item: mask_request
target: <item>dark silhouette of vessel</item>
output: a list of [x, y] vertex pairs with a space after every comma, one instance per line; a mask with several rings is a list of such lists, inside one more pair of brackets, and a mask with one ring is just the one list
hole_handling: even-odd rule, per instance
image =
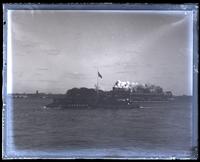
[[140, 108], [140, 103], [143, 102], [165, 102], [170, 100], [174, 98], [173, 97], [172, 92], [168, 91], [164, 92], [162, 88], [158, 86], [150, 85], [137, 85], [133, 87], [128, 87], [125, 83], [123, 88], [119, 86], [120, 81], [117, 81], [113, 87], [114, 88], [110, 91], [103, 91], [98, 89], [98, 86], [96, 89], [82, 88], [73, 88], [67, 91], [67, 93], [62, 97], [57, 97], [53, 98], [53, 102], [46, 106], [47, 107], [68, 108]]
[[46, 106], [46, 107], [57, 108], [139, 108], [139, 105], [135, 103], [131, 103], [129, 99], [120, 99], [115, 97], [111, 92], [112, 91], [107, 92], [101, 91], [103, 90], [98, 90], [98, 93], [95, 89], [81, 88], [74, 88], [69, 90], [68, 90], [65, 96], [56, 98], [56, 96], [53, 100], [53, 102], [47, 105]]

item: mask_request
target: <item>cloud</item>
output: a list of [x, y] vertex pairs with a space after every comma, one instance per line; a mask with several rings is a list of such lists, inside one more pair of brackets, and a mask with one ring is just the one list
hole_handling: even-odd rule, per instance
[[[40, 11], [40, 15], [32, 13], [27, 15], [30, 11], [26, 11], [22, 14], [16, 14], [12, 24], [13, 54], [13, 66], [16, 71], [24, 72], [22, 77], [14, 78], [14, 85], [17, 80], [23, 80], [35, 78], [34, 83], [26, 81], [21, 84], [21, 90], [28, 90], [35, 86], [43, 89], [45, 84], [47, 89], [57, 89], [51, 85], [56, 80], [66, 86], [66, 89], [75, 86], [93, 86], [96, 80], [96, 70], [98, 67], [103, 76], [102, 84], [108, 88], [112, 87], [114, 81], [118, 79], [131, 80], [145, 82], [146, 80], [150, 82], [155, 82], [164, 86], [172, 87], [177, 90], [176, 84], [180, 85], [180, 91], [187, 91], [187, 83], [181, 84], [183, 79], [188, 78], [186, 71], [184, 75], [179, 73], [181, 68], [184, 72], [187, 62], [186, 56], [188, 53], [182, 47], [187, 48], [187, 25], [183, 17], [171, 14], [167, 15], [156, 14], [159, 16], [130, 13], [126, 14], [121, 13], [117, 16], [108, 14], [97, 13], [85, 15], [81, 13], [66, 13], [58, 14], [55, 12], [49, 13], [45, 11]], [[171, 75], [178, 79], [171, 80], [167, 80]], [[102, 18], [100, 23], [94, 15]], [[177, 58], [177, 52], [182, 55]], [[114, 39], [111, 39], [112, 35]]]
[[41, 68], [37, 68], [37, 70], [42, 71], [47, 71], [49, 69], [45, 67], [39, 67]]
[[125, 74], [129, 74], [133, 72], [136, 72], [136, 70], [125, 70], [121, 71], [117, 71], [116, 73]]
[[64, 77], [68, 78], [79, 79], [92, 78], [94, 77], [87, 74], [87, 73], [73, 72], [65, 72], [64, 75]]
[[14, 47], [19, 55], [29, 55], [46, 54], [51, 56], [59, 55], [61, 54], [60, 50], [55, 47], [47, 41], [38, 35], [38, 34], [39, 33], [35, 34], [33, 29], [25, 27], [27, 26], [23, 24], [23, 22], [18, 21], [14, 19], [13, 18], [12, 25], [12, 38], [14, 42]]
[[40, 82], [52, 83], [56, 83], [60, 81], [56, 80], [53, 80], [43, 79], [39, 79], [35, 81]]
[[52, 56], [60, 55], [61, 54], [59, 50], [55, 49], [49, 49], [45, 50], [45, 53], [48, 55], [54, 55]]

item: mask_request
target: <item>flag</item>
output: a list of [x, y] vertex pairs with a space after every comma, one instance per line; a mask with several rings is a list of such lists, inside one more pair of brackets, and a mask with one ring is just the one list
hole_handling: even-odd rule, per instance
[[98, 78], [99, 76], [102, 80], [102, 76], [98, 71]]

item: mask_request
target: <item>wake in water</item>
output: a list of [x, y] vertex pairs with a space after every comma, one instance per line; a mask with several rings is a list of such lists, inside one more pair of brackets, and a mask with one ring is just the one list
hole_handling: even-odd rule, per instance
[[140, 106], [140, 108], [144, 109], [148, 108], [152, 108], [154, 107], [146, 106]]

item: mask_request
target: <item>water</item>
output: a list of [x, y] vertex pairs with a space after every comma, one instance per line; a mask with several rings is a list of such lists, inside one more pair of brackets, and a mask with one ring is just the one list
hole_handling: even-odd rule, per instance
[[[44, 109], [43, 106], [52, 101], [49, 99], [31, 99], [27, 98], [25, 99], [14, 99], [13, 104], [13, 143], [16, 149], [23, 152], [40, 152], [35, 155], [48, 156], [64, 156], [72, 157], [76, 156], [85, 157], [93, 157], [97, 156], [114, 157], [161, 156], [167, 157], [172, 156], [187, 157], [191, 155], [192, 139], [192, 105], [191, 101], [175, 101], [159, 103], [141, 103], [142, 109], [136, 109], [73, 109], [60, 110], [56, 109]], [[29, 153], [24, 154], [24, 156], [34, 157], [34, 155]]]

